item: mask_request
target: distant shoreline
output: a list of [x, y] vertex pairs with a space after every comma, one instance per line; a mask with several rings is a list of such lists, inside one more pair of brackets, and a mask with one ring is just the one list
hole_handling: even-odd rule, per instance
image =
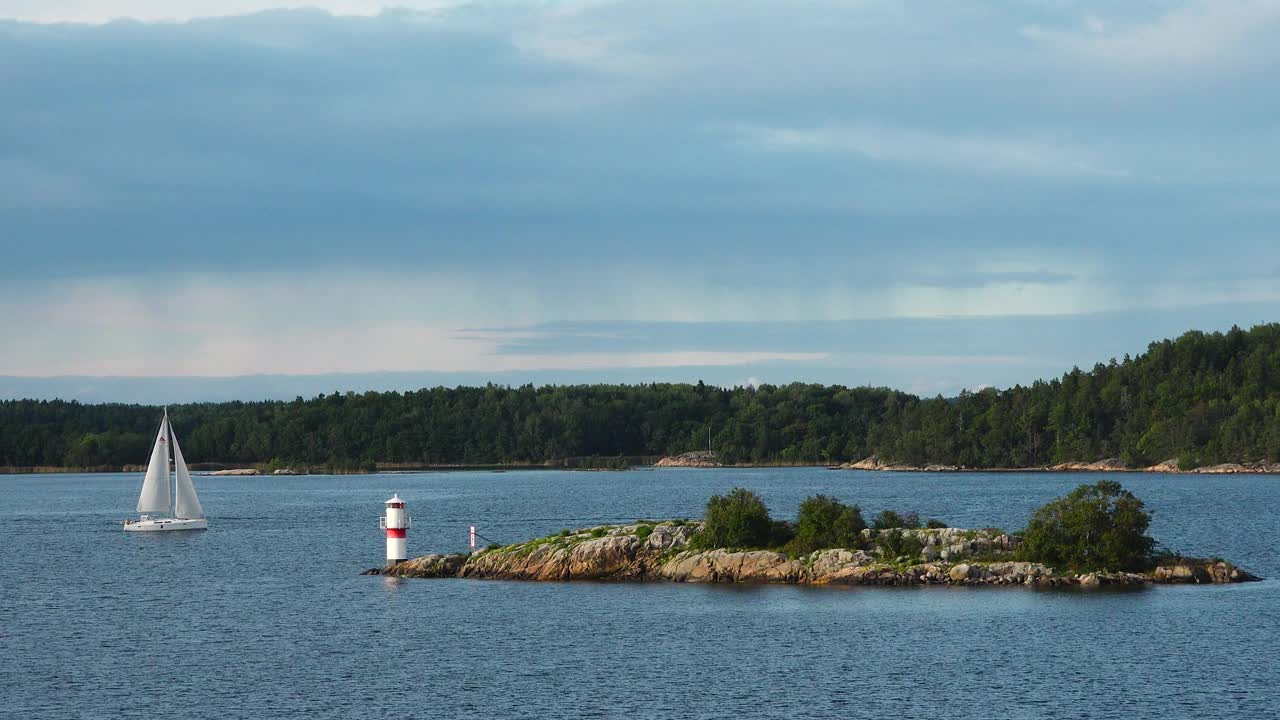
[[[942, 464], [914, 465], [886, 462], [873, 455], [861, 460], [838, 464], [802, 465], [797, 466], [824, 467], [834, 470], [851, 470], [885, 472], [944, 473], [1059, 473], [1104, 472], [1173, 474], [1280, 474], [1280, 463], [1253, 462], [1249, 463], [1226, 463], [1183, 470], [1174, 458], [1152, 466], [1140, 468], [1128, 468], [1117, 457], [1093, 461], [1070, 461], [1053, 465], [1012, 468], [995, 467], [979, 468]], [[772, 467], [778, 465], [735, 464], [721, 464], [715, 451], [703, 450], [665, 457], [655, 463], [655, 467], [707, 468]]]
[[1188, 474], [1222, 475], [1227, 474], [1280, 474], [1280, 463], [1254, 462], [1241, 462], [1222, 463], [1183, 469], [1176, 460], [1172, 459], [1150, 466], [1138, 468], [1127, 467], [1117, 457], [1093, 461], [1069, 461], [1052, 465], [1020, 468], [971, 468], [953, 465], [928, 465], [922, 466], [898, 464], [882, 461], [874, 455], [859, 461], [841, 464], [832, 469], [890, 472], [933, 472], [937, 473], [960, 472], [1000, 473], [1065, 472]]
[[[475, 472], [499, 472], [537, 470], [547, 470], [588, 472], [614, 472], [632, 469], [651, 469], [660, 467], [654, 457], [646, 462], [631, 463], [621, 467], [603, 467], [567, 464], [563, 461], [551, 461], [544, 463], [493, 464], [439, 464], [377, 463], [374, 468], [330, 468], [302, 465], [280, 468], [260, 464], [210, 463], [191, 463], [189, 467], [193, 473], [206, 475], [249, 476], [298, 475], [394, 474], [400, 473], [462, 471]], [[0, 466], [0, 474], [83, 474], [106, 473], [143, 473], [147, 468], [143, 465], [109, 466], [86, 467], [46, 466]], [[801, 467], [835, 468], [825, 463], [768, 463], [764, 464], [743, 464], [724, 466], [737, 469]]]
[[[357, 468], [326, 468], [322, 466], [274, 469], [270, 467], [251, 464], [211, 463], [197, 463], [190, 466], [192, 473], [205, 475], [250, 476], [393, 474], [398, 473], [454, 471], [497, 472], [528, 470], [603, 471], [611, 468], [578, 467], [546, 464], [472, 464], [405, 465], [397, 464], [393, 467]], [[0, 466], [0, 474], [54, 474], [141, 473], [146, 471], [145, 466], [121, 465], [87, 467], [39, 466], [16, 467], [12, 466]], [[649, 467], [649, 465], [638, 465], [634, 467]]]
[[[374, 468], [333, 468], [300, 466], [296, 468], [277, 468], [267, 465], [224, 463], [193, 463], [190, 467], [193, 473], [204, 475], [246, 476], [349, 475], [463, 471], [470, 472], [498, 472], [540, 470], [591, 472], [617, 472], [633, 469], [720, 469], [819, 468], [873, 472], [944, 474], [964, 473], [981, 474], [1042, 473], [1107, 473], [1217, 475], [1241, 474], [1258, 475], [1280, 475], [1280, 463], [1229, 463], [1184, 470], [1164, 464], [1142, 468], [1102, 466], [1105, 461], [1094, 463], [1075, 462], [1056, 465], [1015, 468], [977, 468], [936, 465], [916, 466], [892, 464], [871, 464], [865, 461], [835, 465], [827, 463], [751, 463], [687, 465], [660, 460], [617, 467], [571, 466], [562, 462], [503, 464], [435, 464], [377, 463]], [[54, 474], [141, 473], [147, 469], [141, 465], [70, 467], [60, 466], [0, 466], [0, 475], [33, 474]]]

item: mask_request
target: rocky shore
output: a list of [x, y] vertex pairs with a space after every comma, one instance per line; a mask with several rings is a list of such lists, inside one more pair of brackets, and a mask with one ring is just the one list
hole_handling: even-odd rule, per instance
[[714, 451], [693, 451], [674, 456], [663, 457], [655, 463], [654, 467], [691, 467], [714, 468], [723, 467]]
[[1188, 474], [1280, 474], [1280, 463], [1228, 463], [1199, 467], [1187, 470], [1181, 469], [1175, 458], [1148, 467], [1136, 468], [1127, 467], [1119, 458], [1107, 458], [1091, 462], [1075, 461], [1051, 465], [1016, 468], [975, 468], [962, 466], [934, 464], [926, 465], [913, 465], [888, 462], [874, 455], [862, 460], [844, 463], [832, 469], [901, 472], [1138, 472]]
[[[954, 528], [863, 531], [866, 549], [827, 549], [796, 557], [768, 550], [696, 550], [689, 543], [702, 524], [671, 521], [585, 529], [464, 555], [428, 555], [362, 573], [409, 578], [462, 578], [547, 581], [656, 581], [710, 583], [761, 583], [823, 585], [904, 586], [948, 585], [971, 586], [1016, 585], [1034, 587], [1144, 586], [1149, 584], [1246, 582], [1259, 579], [1223, 560], [1180, 559], [1161, 564], [1148, 573], [1110, 572], [1072, 573], [1014, 559], [1017, 539], [996, 529], [970, 530]], [[913, 554], [888, 558], [876, 543], [878, 533], [895, 533], [895, 541], [907, 540]]]

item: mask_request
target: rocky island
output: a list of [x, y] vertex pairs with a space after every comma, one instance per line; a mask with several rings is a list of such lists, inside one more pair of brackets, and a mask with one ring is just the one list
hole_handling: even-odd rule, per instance
[[[472, 554], [433, 554], [368, 571], [363, 574], [418, 578], [460, 578], [549, 581], [646, 581], [891, 586], [942, 585], [1013, 585], [1041, 587], [1247, 582], [1258, 578], [1224, 560], [1191, 558], [1154, 552], [1155, 543], [1144, 534], [1149, 519], [1138, 500], [1114, 482], [1086, 485], [1038, 510], [1025, 530], [1014, 535], [995, 528], [961, 530], [932, 520], [924, 528], [915, 514], [883, 510], [867, 528], [859, 508], [819, 494], [803, 502], [796, 523], [772, 520], [759, 496], [742, 489], [709, 500], [706, 521], [647, 521], [574, 530], [506, 546], [493, 546]], [[1098, 545], [1093, 548], [1078, 542], [1081, 530]]]
[[1106, 571], [1064, 572], [1040, 563], [1017, 560], [1017, 539], [998, 530], [972, 530], [953, 528], [901, 530], [901, 538], [922, 547], [917, 555], [886, 558], [874, 542], [876, 530], [863, 531], [870, 549], [824, 549], [797, 557], [771, 550], [692, 549], [689, 540], [704, 527], [702, 522], [669, 521], [618, 526], [600, 526], [480, 551], [474, 554], [431, 554], [383, 568], [368, 569], [364, 574], [414, 578], [464, 578], [539, 581], [658, 581], [708, 583], [763, 583], [820, 585], [908, 586], [919, 585], [1018, 585], [1039, 587], [1243, 582], [1259, 579], [1223, 560], [1180, 559], [1157, 565], [1148, 572]]

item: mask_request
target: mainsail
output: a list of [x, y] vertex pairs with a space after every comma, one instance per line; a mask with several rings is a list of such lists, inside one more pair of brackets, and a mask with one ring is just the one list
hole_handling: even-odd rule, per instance
[[159, 429], [153, 448], [136, 510], [141, 513], [168, 512], [170, 507], [169, 470], [169, 454], [167, 445], [168, 421], [166, 412]]
[[175, 434], [170, 425], [170, 435], [175, 467], [175, 494], [174, 513], [176, 518], [203, 518], [202, 508], [196, 495], [194, 487]]

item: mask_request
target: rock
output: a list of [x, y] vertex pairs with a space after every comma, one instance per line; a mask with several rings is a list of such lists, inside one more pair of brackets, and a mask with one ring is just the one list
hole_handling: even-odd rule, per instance
[[1176, 564], [1157, 566], [1151, 575], [1153, 582], [1172, 584], [1199, 583], [1212, 583], [1217, 584], [1254, 581], [1258, 578], [1224, 561], [1185, 559]]
[[969, 578], [971, 569], [970, 565], [963, 563], [953, 566], [948, 572], [948, 577], [954, 582], [961, 582]]
[[655, 467], [723, 467], [714, 451], [692, 451], [675, 456], [663, 457], [655, 463]]
[[675, 582], [715, 582], [717, 578], [715, 559], [715, 555], [724, 551], [715, 550], [706, 552], [685, 552], [679, 554], [667, 562], [658, 569], [659, 576]]
[[1222, 584], [1236, 582], [1257, 580], [1258, 578], [1235, 567], [1231, 564], [1224, 561], [1219, 561], [1207, 565], [1206, 570], [1212, 582]]
[[889, 463], [883, 461], [877, 456], [873, 455], [858, 461], [848, 462], [838, 465], [836, 469], [904, 472], [955, 472], [961, 470], [960, 466], [953, 465], [933, 464], [918, 466]]
[[735, 571], [723, 574], [733, 578], [733, 582], [793, 582], [799, 579], [804, 566], [797, 561], [789, 560], [785, 554], [766, 551], [752, 551], [735, 554], [741, 557], [736, 559], [726, 555], [726, 560], [739, 563]]
[[1145, 468], [1145, 472], [1162, 473], [1178, 473], [1182, 472], [1179, 466], [1177, 458], [1171, 458], [1155, 465]]
[[1033, 582], [1035, 578], [1048, 574], [1048, 570], [1042, 564], [1027, 562], [996, 562], [986, 566], [987, 573], [1001, 582], [1007, 584], [1013, 584]]
[[461, 576], [532, 580], [617, 579], [641, 577], [648, 571], [644, 563], [637, 562], [637, 553], [642, 543], [636, 535], [607, 535], [600, 537], [577, 535], [564, 538], [547, 538], [476, 554], [461, 569]]
[[637, 550], [640, 544], [636, 536], [608, 536], [584, 541], [571, 547], [568, 552], [566, 579], [589, 579], [613, 577], [624, 575], [634, 567]]
[[1101, 584], [1101, 581], [1098, 574], [1094, 573], [1078, 576], [1079, 585], [1086, 587], [1095, 587]]
[[455, 554], [449, 555], [431, 554], [384, 567], [380, 573], [369, 571], [363, 574], [379, 574], [386, 576], [413, 578], [428, 578], [451, 577], [456, 576], [464, 561], [464, 556]]
[[283, 469], [278, 469], [273, 472], [273, 475], [282, 476], [287, 476], [298, 475], [302, 474], [295, 470], [287, 468], [281, 468]]
[[1153, 577], [1156, 581], [1173, 583], [1180, 582], [1192, 582], [1194, 577], [1192, 568], [1188, 565], [1179, 564], [1171, 566], [1157, 566], [1153, 572]]
[[700, 553], [681, 553], [658, 569], [658, 575], [677, 582], [758, 582], [767, 583], [800, 581], [805, 569], [800, 561], [789, 560], [784, 554], [768, 551], [755, 551], [733, 552], [721, 550], [714, 550]]
[[1117, 458], [1109, 458], [1091, 462], [1076, 461], [1061, 463], [1047, 469], [1054, 471], [1085, 472], [1121, 472], [1130, 470]]
[[215, 476], [255, 476], [260, 474], [259, 470], [252, 468], [245, 468], [241, 469], [234, 469], [211, 471], [207, 472], [206, 475]]
[[647, 547], [654, 550], [664, 550], [675, 548], [686, 547], [691, 537], [701, 529], [702, 523], [689, 523], [678, 525], [669, 522], [655, 525], [646, 542]]
[[873, 455], [858, 461], [852, 461], [844, 463], [838, 466], [839, 469], [866, 470], [881, 470], [885, 467], [881, 462], [877, 456]]
[[851, 568], [865, 568], [873, 564], [871, 558], [862, 550], [851, 551], [846, 549], [819, 550], [808, 557], [810, 562], [808, 573], [809, 581], [819, 584], [826, 584], [842, 582], [849, 578]]
[[1204, 474], [1234, 474], [1244, 472], [1249, 472], [1249, 469], [1238, 463], [1224, 463], [1221, 464], [1197, 468], [1192, 472]]

